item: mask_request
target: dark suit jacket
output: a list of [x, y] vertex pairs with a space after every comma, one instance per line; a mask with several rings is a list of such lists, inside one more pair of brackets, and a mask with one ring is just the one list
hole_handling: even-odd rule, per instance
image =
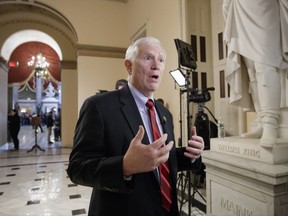
[[[73, 149], [70, 156], [70, 160], [68, 168], [68, 174], [72, 182], [82, 185], [93, 187], [89, 210], [89, 215], [98, 216], [158, 216], [162, 215], [161, 194], [157, 174], [153, 171], [133, 175], [131, 182], [123, 179], [123, 157], [128, 148], [131, 141], [137, 133], [139, 126], [143, 124], [140, 114], [128, 86], [127, 85], [120, 90], [96, 95], [87, 99], [82, 106], [76, 128], [75, 133]], [[175, 144], [170, 153], [169, 162], [170, 171], [172, 176], [171, 182], [173, 197], [172, 216], [179, 216], [178, 210], [176, 191], [177, 172], [198, 165], [198, 161], [192, 164], [190, 159], [186, 158], [183, 154], [185, 148], [175, 148]], [[163, 131], [168, 134], [167, 142], [174, 139], [172, 117], [168, 110], [157, 101], [155, 106], [159, 115], [162, 120]], [[149, 143], [147, 134], [146, 133], [141, 143], [147, 144]]]

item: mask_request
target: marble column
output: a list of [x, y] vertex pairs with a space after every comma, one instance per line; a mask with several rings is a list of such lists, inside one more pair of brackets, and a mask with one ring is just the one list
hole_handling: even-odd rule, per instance
[[11, 88], [13, 88], [12, 92], [13, 90], [12, 95], [12, 107], [13, 109], [17, 108], [14, 106], [17, 104], [19, 95], [19, 83], [13, 83], [13, 87]]
[[59, 106], [61, 109], [62, 99], [62, 82], [58, 82], [58, 90], [57, 88], [58, 92], [58, 100]]
[[36, 77], [36, 112], [40, 112], [41, 110], [41, 109], [42, 103], [41, 105], [42, 97], [42, 81], [41, 77]]

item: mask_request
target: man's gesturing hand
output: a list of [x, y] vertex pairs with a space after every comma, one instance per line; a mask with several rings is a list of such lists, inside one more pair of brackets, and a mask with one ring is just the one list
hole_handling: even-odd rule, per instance
[[191, 130], [191, 137], [188, 141], [188, 146], [186, 148], [186, 153], [185, 151], [184, 155], [192, 159], [196, 159], [200, 157], [202, 152], [203, 152], [204, 147], [204, 143], [203, 138], [197, 135], [196, 131], [196, 127], [194, 125]]
[[139, 126], [139, 130], [133, 140], [132, 140], [123, 160], [123, 172], [124, 176], [130, 176], [136, 173], [146, 172], [151, 171], [158, 167], [162, 163], [167, 161], [169, 157], [169, 153], [173, 146], [174, 141], [170, 141], [166, 146], [165, 142], [167, 139], [167, 134], [163, 134], [159, 139], [148, 145], [142, 144], [142, 140], [145, 132], [143, 126]]

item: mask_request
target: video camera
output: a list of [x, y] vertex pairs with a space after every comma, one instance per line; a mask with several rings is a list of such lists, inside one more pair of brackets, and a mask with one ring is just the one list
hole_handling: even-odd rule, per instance
[[202, 103], [206, 102], [211, 100], [211, 95], [209, 91], [213, 91], [216, 89], [213, 87], [209, 87], [211, 88], [201, 89], [203, 90], [195, 89], [189, 89], [191, 90], [187, 92], [189, 93], [188, 98], [189, 102]]

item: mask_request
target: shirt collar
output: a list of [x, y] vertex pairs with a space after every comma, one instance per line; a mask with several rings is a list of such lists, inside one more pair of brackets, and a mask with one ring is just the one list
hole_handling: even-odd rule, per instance
[[128, 85], [135, 101], [137, 105], [138, 108], [145, 108], [146, 110], [146, 103], [148, 99], [152, 99], [154, 103], [154, 100], [153, 95], [149, 98], [148, 98], [145, 96], [137, 89], [129, 82]]

